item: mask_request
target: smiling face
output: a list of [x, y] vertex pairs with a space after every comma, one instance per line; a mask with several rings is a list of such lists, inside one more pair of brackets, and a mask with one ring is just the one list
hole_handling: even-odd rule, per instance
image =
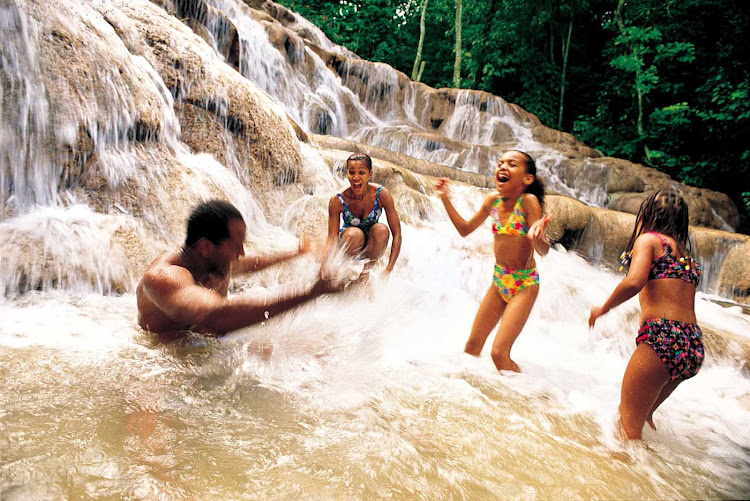
[[498, 192], [503, 196], [518, 196], [525, 191], [527, 186], [531, 185], [534, 179], [533, 175], [527, 172], [525, 159], [522, 153], [517, 151], [508, 151], [502, 155], [498, 162], [495, 172], [495, 179]]
[[366, 161], [362, 160], [349, 160], [347, 163], [347, 178], [350, 184], [351, 190], [356, 197], [362, 197], [366, 191], [372, 173], [368, 166]]

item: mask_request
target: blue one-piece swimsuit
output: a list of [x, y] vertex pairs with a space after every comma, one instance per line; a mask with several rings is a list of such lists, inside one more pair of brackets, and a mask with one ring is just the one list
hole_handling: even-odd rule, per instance
[[377, 190], [373, 208], [366, 218], [360, 219], [354, 216], [350, 210], [341, 194], [336, 194], [342, 203], [343, 209], [342, 215], [343, 225], [339, 232], [343, 231], [346, 227], [356, 227], [362, 230], [367, 241], [368, 234], [373, 225], [377, 223], [382, 213], [382, 206], [380, 205], [379, 198], [382, 187], [381, 185]]

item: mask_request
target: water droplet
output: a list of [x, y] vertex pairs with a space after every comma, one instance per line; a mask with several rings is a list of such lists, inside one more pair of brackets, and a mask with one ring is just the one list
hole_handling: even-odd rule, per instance
[[269, 317], [269, 313], [270, 312], [266, 311], [264, 313], [265, 318], [268, 319]]

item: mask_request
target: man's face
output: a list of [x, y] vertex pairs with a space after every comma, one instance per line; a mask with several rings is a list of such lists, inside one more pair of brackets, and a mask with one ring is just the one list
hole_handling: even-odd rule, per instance
[[240, 219], [233, 219], [228, 222], [229, 237], [214, 247], [215, 249], [210, 258], [210, 264], [209, 268], [215, 273], [225, 276], [229, 273], [230, 266], [241, 256], [245, 256], [244, 247], [244, 243], [246, 235], [246, 224]]

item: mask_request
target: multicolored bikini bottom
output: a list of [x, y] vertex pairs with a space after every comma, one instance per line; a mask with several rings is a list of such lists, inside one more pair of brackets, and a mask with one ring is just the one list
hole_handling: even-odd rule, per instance
[[697, 374], [704, 360], [704, 345], [702, 339], [702, 332], [699, 325], [660, 318], [646, 320], [640, 328], [636, 340], [636, 344], [646, 343], [652, 347], [665, 365], [672, 380], [691, 378]]
[[540, 281], [539, 273], [536, 268], [526, 269], [517, 269], [501, 266], [496, 263], [493, 278], [493, 283], [497, 288], [503, 300], [507, 303], [519, 292], [528, 286], [539, 285]]

